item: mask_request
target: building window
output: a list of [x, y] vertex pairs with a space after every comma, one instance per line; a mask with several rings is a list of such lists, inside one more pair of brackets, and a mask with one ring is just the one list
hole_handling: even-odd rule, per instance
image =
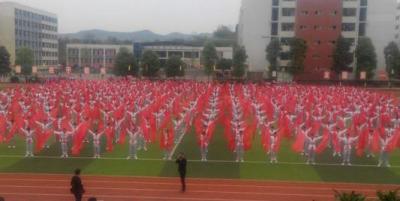
[[316, 16], [321, 15], [323, 13], [319, 10], [316, 10], [314, 13]]
[[360, 23], [359, 26], [359, 36], [365, 36], [366, 34], [366, 23]]
[[342, 26], [342, 31], [348, 32], [353, 31], [355, 31], [355, 23], [343, 23]]
[[295, 14], [295, 8], [282, 8], [282, 16], [288, 17], [290, 16], [294, 16]]
[[343, 16], [346, 17], [352, 17], [356, 16], [357, 10], [356, 12], [356, 8], [343, 8]]
[[367, 6], [368, 4], [368, 0], [361, 0], [360, 3], [361, 6]]
[[291, 40], [292, 40], [292, 38], [284, 37], [282, 37], [280, 41], [281, 41], [281, 45], [285, 45], [288, 46], [289, 45]]
[[281, 30], [284, 31], [293, 31], [294, 29], [294, 23], [282, 23], [281, 26]]
[[338, 26], [334, 25], [330, 27], [333, 29], [331, 30], [336, 30], [338, 28], [336, 27]]
[[271, 35], [277, 35], [278, 33], [278, 23], [272, 23], [271, 26]]
[[159, 57], [164, 58], [168, 57], [167, 56], [167, 52], [165, 51], [157, 51], [155, 52]]
[[336, 45], [336, 41], [334, 40], [333, 40], [329, 42], [333, 45]]
[[300, 30], [304, 30], [308, 28], [307, 27], [306, 25], [300, 25], [299, 28]]
[[273, 6], [279, 6], [279, 0], [273, 0], [272, 3]]
[[339, 13], [337, 12], [339, 11], [335, 10], [331, 12], [331, 15], [335, 16]]
[[310, 13], [307, 11], [303, 11], [305, 10], [301, 11], [301, 15], [304, 15], [306, 16]]
[[354, 45], [355, 41], [355, 39], [353, 38], [345, 38], [345, 40], [346, 40], [353, 45]]
[[315, 25], [314, 28], [314, 30], [321, 30], [322, 28], [322, 26], [320, 25]]
[[367, 8], [362, 8], [360, 9], [360, 13], [359, 20], [362, 21], [366, 21], [367, 19]]
[[321, 43], [321, 40], [317, 40], [313, 43], [316, 45], [321, 45], [322, 41]]
[[290, 53], [288, 52], [281, 52], [280, 55], [280, 60], [289, 60], [290, 58]]
[[271, 20], [274, 21], [278, 21], [279, 15], [279, 9], [278, 8], [274, 8], [272, 9], [272, 13]]

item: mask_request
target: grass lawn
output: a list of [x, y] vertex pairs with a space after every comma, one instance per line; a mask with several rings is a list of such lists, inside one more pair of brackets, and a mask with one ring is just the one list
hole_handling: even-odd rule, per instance
[[[283, 141], [278, 160], [283, 163], [274, 165], [270, 165], [260, 143], [260, 136], [255, 136], [252, 149], [245, 154], [245, 163], [233, 163], [235, 156], [227, 149], [227, 143], [223, 135], [222, 127], [217, 127], [216, 132], [209, 147], [208, 163], [199, 162], [200, 154], [193, 131], [187, 134], [175, 152], [183, 151], [189, 160], [196, 160], [188, 162], [188, 176], [200, 178], [223, 178], [269, 180], [284, 180], [322, 182], [340, 182], [400, 184], [400, 152], [392, 153], [391, 158], [392, 168], [376, 168], [377, 159], [359, 158], [353, 156], [353, 164], [366, 166], [344, 167], [330, 164], [340, 163], [340, 158], [332, 158], [330, 149], [316, 159], [322, 165], [312, 166], [304, 164], [305, 159], [301, 156], [292, 152], [290, 148], [291, 142]], [[51, 140], [52, 144], [50, 148], [37, 154], [38, 158], [23, 158], [25, 147], [23, 139], [18, 139], [16, 143], [17, 149], [9, 149], [6, 144], [0, 144], [0, 172], [52, 173], [64, 173], [69, 174], [76, 168], [81, 168], [85, 174], [100, 175], [154, 176], [171, 177], [177, 176], [176, 167], [174, 161], [162, 161], [162, 152], [157, 143], [150, 145], [148, 151], [139, 151], [138, 157], [142, 160], [126, 160], [128, 149], [127, 145], [116, 145], [114, 152], [102, 154], [103, 159], [92, 159], [92, 144], [86, 144], [79, 158], [59, 159], [60, 151], [59, 143], [55, 143], [55, 139]]]

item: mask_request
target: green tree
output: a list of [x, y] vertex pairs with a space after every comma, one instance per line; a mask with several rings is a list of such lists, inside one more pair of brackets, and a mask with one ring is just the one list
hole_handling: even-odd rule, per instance
[[272, 76], [272, 72], [275, 71], [277, 71], [279, 65], [278, 60], [279, 57], [282, 49], [281, 46], [279, 39], [278, 39], [275, 38], [271, 40], [266, 49], [266, 58], [270, 65], [269, 68], [269, 72], [270, 76]]
[[137, 76], [139, 72], [139, 67], [135, 58], [133, 54], [126, 48], [121, 48], [116, 56], [116, 59], [114, 69], [114, 74], [118, 76], [126, 76], [128, 75]]
[[223, 71], [228, 70], [230, 70], [232, 67], [233, 62], [232, 59], [227, 59], [223, 58], [219, 60], [216, 66], [217, 68], [218, 69]]
[[150, 50], [146, 50], [142, 55], [141, 64], [143, 75], [147, 77], [153, 77], [157, 76], [160, 68], [160, 61], [158, 55], [154, 52]]
[[398, 190], [394, 190], [396, 191], [390, 191], [386, 192], [380, 191], [377, 192], [377, 196], [379, 199], [379, 201], [400, 201], [400, 196], [398, 194]]
[[233, 62], [232, 76], [236, 78], [241, 78], [244, 76], [246, 69], [246, 62], [248, 57], [246, 53], [246, 51], [244, 47], [236, 47], [235, 49], [234, 47]]
[[354, 57], [353, 53], [351, 51], [352, 42], [349, 40], [347, 40], [341, 36], [337, 39], [335, 50], [334, 48], [333, 57], [333, 64], [332, 69], [336, 74], [340, 74], [343, 71], [350, 71], [350, 65], [353, 63]]
[[365, 71], [367, 74], [367, 79], [370, 79], [374, 77], [374, 72], [376, 68], [377, 64], [377, 58], [373, 44], [370, 38], [366, 37], [361, 37], [363, 38], [359, 38], [358, 44], [356, 48], [356, 52], [355, 52], [357, 64], [356, 71], [357, 75], [361, 74], [360, 73], [360, 72]]
[[222, 25], [221, 24], [213, 34], [214, 38], [228, 40], [235, 40], [236, 38], [236, 33], [232, 31], [231, 30], [229, 27]]
[[211, 42], [207, 42], [204, 46], [202, 53], [202, 61], [206, 75], [210, 76], [212, 73], [218, 59], [217, 52], [217, 51], [214, 44]]
[[179, 56], [172, 56], [167, 60], [166, 67], [166, 75], [167, 77], [171, 77], [184, 76], [184, 63]]
[[307, 46], [306, 41], [302, 39], [298, 38], [294, 38], [294, 39], [290, 41], [290, 49], [289, 53], [290, 59], [289, 68], [289, 72], [293, 75], [298, 74], [304, 72], [304, 61], [306, 56]]
[[393, 72], [396, 76], [397, 78], [400, 73], [400, 51], [398, 46], [395, 42], [391, 42], [385, 47], [384, 52], [386, 64], [386, 72], [390, 75], [388, 76], [393, 76], [392, 74], [392, 70]]
[[32, 50], [28, 48], [19, 48], [21, 49], [17, 49], [16, 54], [16, 62], [15, 60], [16, 65], [20, 65], [21, 67], [22, 74], [26, 75], [30, 75], [32, 72], [32, 68], [34, 61], [34, 55]]
[[11, 72], [10, 63], [10, 55], [5, 47], [1, 46], [0, 49], [0, 75], [5, 75]]
[[366, 199], [365, 195], [359, 194], [353, 191], [350, 193], [341, 192], [335, 191], [335, 199], [338, 201], [365, 201]]

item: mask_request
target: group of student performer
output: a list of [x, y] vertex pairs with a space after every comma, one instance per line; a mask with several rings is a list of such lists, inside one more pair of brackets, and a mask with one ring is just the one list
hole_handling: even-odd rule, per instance
[[79, 154], [85, 143], [93, 143], [93, 158], [100, 158], [103, 150], [112, 151], [116, 144], [128, 144], [127, 159], [138, 159], [138, 150], [147, 150], [148, 144], [158, 141], [163, 152], [163, 159], [170, 160], [176, 148], [186, 133], [194, 126], [199, 146], [199, 155], [202, 161], [207, 161], [208, 149], [217, 124], [224, 125], [224, 135], [237, 162], [244, 162], [245, 152], [250, 149], [258, 132], [269, 163], [277, 164], [281, 141], [285, 139], [293, 141], [292, 149], [303, 156], [306, 164], [317, 165], [319, 153], [331, 152], [333, 158], [340, 157], [342, 165], [352, 166], [352, 155], [371, 157], [378, 156], [378, 167], [390, 167], [390, 153], [400, 147], [400, 105], [397, 99], [390, 95], [377, 93], [349, 87], [314, 87], [297, 85], [237, 84], [226, 84], [173, 81], [161, 82], [117, 80], [118, 81], [64, 81], [42, 85], [6, 89], [0, 93], [0, 142], [8, 143], [10, 148], [15, 148], [15, 138], [19, 135], [24, 138], [26, 147], [26, 157], [33, 157], [34, 153], [49, 147], [50, 139], [56, 139], [60, 146], [61, 158], [67, 158], [72, 154]]

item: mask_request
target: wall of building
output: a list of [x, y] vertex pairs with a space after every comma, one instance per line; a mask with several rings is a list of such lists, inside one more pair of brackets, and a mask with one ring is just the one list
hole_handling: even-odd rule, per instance
[[23, 47], [26, 47], [32, 50], [34, 54], [34, 65], [58, 65], [58, 21], [56, 15], [48, 12], [25, 6], [17, 3], [9, 2], [0, 2], [0, 42], [8, 48], [12, 57], [11, 61], [14, 65], [16, 50]]
[[[377, 55], [377, 65], [380, 70], [386, 68], [383, 50], [390, 41], [398, 41], [400, 45], [400, 10], [396, 0], [299, 0], [242, 0], [238, 30], [239, 37], [238, 40], [239, 44], [245, 46], [248, 54], [248, 62], [250, 65], [250, 71], [263, 71], [268, 64], [265, 58], [265, 48], [270, 41], [271, 37], [281, 40], [282, 48], [282, 53], [279, 61], [281, 69], [285, 69], [289, 62], [288, 52], [289, 46], [284, 42], [294, 36], [291, 26], [295, 27], [296, 35], [307, 40], [309, 47], [305, 63], [306, 71], [310, 72], [327, 70], [332, 67], [332, 59], [328, 57], [332, 54], [335, 41], [340, 34], [345, 38], [354, 42], [352, 49], [354, 51], [356, 47], [359, 37], [370, 37], [374, 45]], [[302, 16], [301, 11], [305, 6], [310, 9], [319, 8], [321, 11], [321, 15], [315, 16]], [[305, 23], [311, 26], [314, 24], [322, 27], [319, 31], [313, 30], [314, 28], [307, 27], [302, 32], [300, 26]], [[296, 10], [296, 17], [291, 16], [292, 10]], [[329, 13], [335, 10], [337, 10], [337, 14]], [[321, 45], [316, 45], [318, 40], [320, 40]], [[333, 31], [332, 26], [337, 26]], [[356, 62], [352, 66], [356, 67]]]
[[240, 16], [238, 28], [239, 39], [238, 40], [239, 44], [245, 47], [248, 57], [249, 71], [254, 72], [264, 72], [268, 66], [268, 62], [266, 60], [266, 55], [265, 50], [267, 45], [270, 41], [271, 37], [271, 12], [272, 0], [242, 0], [242, 4], [240, 12]]
[[[201, 68], [201, 59], [203, 48], [204, 47], [190, 46], [168, 45], [150, 45], [142, 47], [142, 51], [150, 50], [156, 53], [159, 57], [163, 66], [171, 56], [177, 56], [181, 57], [183, 62], [184, 62], [191, 67]], [[233, 47], [216, 47], [218, 58], [233, 59]]]
[[333, 64], [333, 60], [332, 56], [336, 43], [337, 38], [341, 35], [342, 15], [342, 5], [340, 1], [336, 0], [298, 0], [296, 10], [296, 37], [306, 40], [307, 46], [307, 51], [304, 63], [305, 68], [304, 70], [306, 75], [318, 75], [322, 76], [324, 71], [329, 71]]
[[15, 53], [16, 49], [15, 44], [15, 36], [14, 9], [11, 8], [6, 6], [2, 6], [2, 3], [0, 3], [0, 46], [5, 46], [11, 57], [9, 58], [13, 66], [15, 62]]
[[91, 67], [94, 71], [98, 70], [103, 67], [105, 67], [109, 69], [114, 67], [115, 60], [117, 55], [121, 48], [125, 48], [129, 50], [127, 51], [133, 52], [133, 46], [129, 45], [93, 44], [66, 44], [66, 65], [73, 67]]
[[[396, 17], [398, 13], [397, 9], [398, 5], [397, 0], [368, 0], [368, 6], [367, 25], [366, 32], [367, 36], [371, 38], [375, 48], [377, 55], [377, 60], [378, 62], [377, 67], [380, 69], [385, 69], [386, 67], [385, 59], [384, 54], [384, 49], [391, 41], [395, 41], [396, 29]], [[397, 34], [399, 31], [397, 29]]]

